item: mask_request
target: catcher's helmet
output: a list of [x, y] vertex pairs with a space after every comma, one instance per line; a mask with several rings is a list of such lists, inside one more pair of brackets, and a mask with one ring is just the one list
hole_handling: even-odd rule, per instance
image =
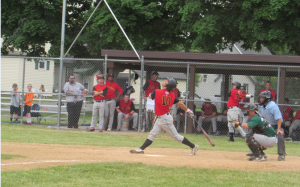
[[168, 84], [166, 86], [168, 91], [171, 91], [175, 89], [177, 85], [177, 83], [175, 79], [171, 78], [169, 79], [168, 80]]
[[260, 93], [259, 97], [265, 97], [267, 99], [271, 99], [272, 97], [272, 95], [270, 91], [265, 91]]
[[250, 104], [245, 104], [244, 107], [245, 109], [249, 109], [251, 111], [257, 111], [258, 109], [256, 105], [252, 103], [248, 103]]
[[232, 84], [237, 86], [237, 89], [240, 89], [241, 85], [241, 83], [240, 83], [236, 81], [232, 83]]

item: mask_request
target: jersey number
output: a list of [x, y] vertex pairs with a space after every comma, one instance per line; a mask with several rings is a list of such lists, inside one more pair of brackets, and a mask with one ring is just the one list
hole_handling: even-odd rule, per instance
[[242, 95], [238, 94], [234, 95], [236, 96], [235, 100], [238, 101], [240, 101], [242, 99]]
[[165, 106], [170, 106], [170, 104], [171, 98], [166, 96], [163, 96], [162, 99], [162, 105]]

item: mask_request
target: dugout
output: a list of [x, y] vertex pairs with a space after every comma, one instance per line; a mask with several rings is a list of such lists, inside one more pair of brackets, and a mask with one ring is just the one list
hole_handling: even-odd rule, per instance
[[[271, 55], [233, 54], [205, 53], [179, 52], [140, 51], [138, 51], [139, 56], [144, 58], [144, 71], [146, 71], [146, 81], [151, 77], [151, 71], [169, 72], [186, 73], [189, 69], [189, 74], [190, 74], [188, 83], [189, 89], [189, 100], [194, 100], [195, 84], [195, 73], [219, 74], [223, 75], [224, 82], [223, 87], [222, 100], [227, 101], [229, 96], [227, 94], [231, 88], [230, 81], [230, 75], [268, 76], [277, 77], [278, 79], [278, 89], [277, 93], [279, 105], [284, 103], [286, 82], [286, 77], [300, 77], [300, 56]], [[115, 69], [123, 70], [121, 69], [141, 70], [142, 66], [141, 62], [138, 59], [133, 51], [125, 50], [113, 50], [101, 49], [101, 55], [103, 56], [107, 55], [108, 60], [107, 67], [108, 73], [114, 73]], [[187, 130], [188, 134], [192, 132], [192, 125], [188, 125]], [[194, 101], [188, 102], [188, 107], [192, 108]]]

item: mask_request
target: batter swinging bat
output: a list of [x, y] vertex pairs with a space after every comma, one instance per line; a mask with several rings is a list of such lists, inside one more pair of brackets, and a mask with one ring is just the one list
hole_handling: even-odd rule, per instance
[[[201, 126], [200, 128], [207, 139], [211, 145], [211, 146], [215, 146], [215, 144], [205, 131]], [[196, 123], [200, 126], [197, 120], [196, 116], [193, 116], [192, 118], [195, 122], [196, 120]], [[195, 129], [195, 126], [193, 122], [194, 127]]]

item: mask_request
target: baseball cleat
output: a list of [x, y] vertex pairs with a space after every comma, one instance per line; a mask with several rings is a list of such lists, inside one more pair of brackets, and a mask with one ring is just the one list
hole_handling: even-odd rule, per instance
[[31, 123], [27, 123], [26, 121], [25, 125], [33, 125]]
[[111, 131], [110, 127], [109, 129], [108, 127], [107, 131]]
[[285, 161], [285, 155], [279, 155], [278, 157], [278, 161]]
[[144, 154], [144, 151], [142, 149], [138, 148], [134, 150], [130, 150], [130, 153], [135, 154]]
[[86, 131], [88, 132], [94, 132], [96, 130], [91, 128]]
[[196, 144], [194, 148], [191, 148], [191, 154], [189, 155], [196, 155], [196, 153], [199, 148], [198, 144], [197, 146]]
[[103, 133], [103, 130], [101, 129], [98, 130], [100, 131], [98, 132]]
[[268, 158], [264, 155], [260, 157], [258, 157], [252, 156], [247, 159], [250, 161], [266, 161], [267, 159]]
[[245, 155], [247, 156], [254, 156], [253, 152], [250, 152]]

